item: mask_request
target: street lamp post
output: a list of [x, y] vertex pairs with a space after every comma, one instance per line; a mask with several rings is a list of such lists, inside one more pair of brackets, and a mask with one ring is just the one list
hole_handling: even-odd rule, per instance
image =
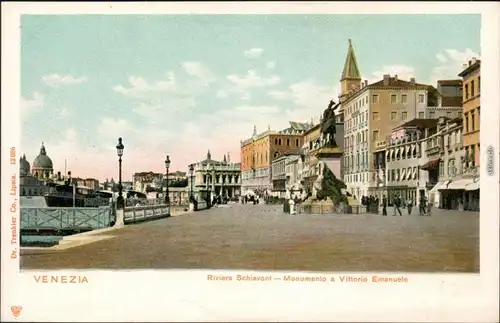
[[166, 189], [165, 202], [168, 206], [170, 204], [169, 193], [169, 169], [171, 161], [170, 160], [168, 155], [167, 154], [165, 162], [166, 174]]
[[189, 167], [190, 181], [191, 186], [190, 189], [190, 199], [193, 199], [193, 179], [194, 167], [192, 163]]
[[119, 192], [117, 200], [117, 209], [123, 209], [124, 207], [124, 201], [123, 194], [122, 189], [123, 191], [122, 182], [122, 158], [123, 154], [124, 146], [122, 142], [122, 137], [118, 138], [118, 145], [116, 146], [117, 152], [117, 154], [119, 158], [119, 183], [118, 188]]

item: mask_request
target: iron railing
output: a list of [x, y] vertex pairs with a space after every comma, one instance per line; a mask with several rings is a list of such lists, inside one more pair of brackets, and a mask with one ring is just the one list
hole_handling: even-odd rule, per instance
[[34, 227], [39, 228], [48, 227], [57, 229], [76, 228], [83, 227], [95, 229], [107, 227], [110, 225], [113, 213], [111, 207], [91, 208], [57, 208], [53, 207], [45, 208], [28, 208], [20, 208], [21, 222], [21, 229], [34, 228]]

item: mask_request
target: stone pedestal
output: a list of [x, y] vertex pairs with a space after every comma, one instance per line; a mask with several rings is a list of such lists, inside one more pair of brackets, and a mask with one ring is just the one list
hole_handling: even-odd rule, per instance
[[325, 147], [318, 149], [316, 153], [316, 157], [323, 162], [338, 179], [342, 179], [341, 176], [341, 162], [343, 154], [343, 150], [338, 147]]
[[123, 227], [125, 225], [124, 220], [124, 210], [122, 209], [117, 209], [116, 212], [116, 221], [114, 227]]

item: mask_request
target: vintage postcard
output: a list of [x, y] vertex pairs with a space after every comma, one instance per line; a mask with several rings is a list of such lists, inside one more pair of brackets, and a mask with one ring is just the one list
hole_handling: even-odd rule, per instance
[[314, 2], [246, 3], [35, 3], [2, 3], [2, 321], [355, 321], [498, 322], [499, 132], [499, 51], [500, 10], [494, 3], [401, 3], [367, 2], [362, 4]]

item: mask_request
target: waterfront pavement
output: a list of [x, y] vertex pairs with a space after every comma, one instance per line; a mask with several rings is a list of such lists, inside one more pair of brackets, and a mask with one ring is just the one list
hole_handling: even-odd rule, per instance
[[420, 217], [415, 210], [413, 215], [393, 216], [392, 208], [388, 210], [389, 216], [365, 214], [361, 215], [283, 215], [282, 206], [236, 204], [228, 206], [184, 214], [178, 216], [129, 226], [112, 232], [112, 238], [57, 252], [21, 255], [21, 269], [173, 269], [177, 268], [279, 270], [328, 271], [390, 271], [413, 272], [479, 272], [479, 213], [434, 209], [431, 217]]

